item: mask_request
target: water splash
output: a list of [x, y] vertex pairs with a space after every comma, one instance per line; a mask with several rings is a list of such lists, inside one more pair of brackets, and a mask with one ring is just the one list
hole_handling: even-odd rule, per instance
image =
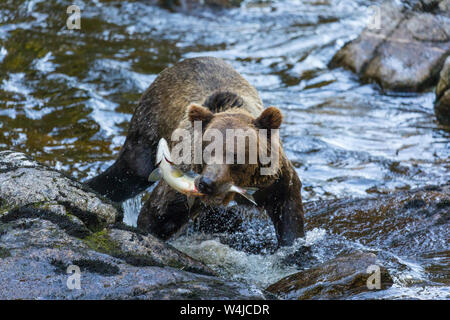
[[284, 262], [286, 258], [294, 254], [306, 246], [311, 246], [319, 242], [325, 237], [326, 230], [317, 228], [306, 233], [305, 239], [299, 239], [292, 246], [280, 248], [273, 253], [267, 254], [252, 254], [237, 250], [221, 242], [217, 235], [193, 234], [186, 236], [182, 236], [172, 241], [171, 244], [178, 249], [203, 262], [223, 276], [223, 277], [245, 282], [256, 286], [260, 288], [264, 288], [284, 277], [302, 270], [297, 265]]
[[132, 198], [131, 198], [127, 200], [122, 203], [122, 207], [124, 211], [124, 215], [123, 222], [128, 225], [135, 227], [137, 226], [137, 221], [139, 213], [142, 208], [142, 194], [140, 194]]

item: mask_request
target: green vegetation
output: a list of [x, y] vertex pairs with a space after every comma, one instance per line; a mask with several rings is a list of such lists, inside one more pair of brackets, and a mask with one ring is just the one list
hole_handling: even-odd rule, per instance
[[104, 230], [94, 233], [90, 235], [83, 239], [83, 242], [91, 249], [103, 253], [114, 256], [120, 255], [122, 252], [118, 243], [112, 240], [108, 234], [108, 230], [104, 229]]

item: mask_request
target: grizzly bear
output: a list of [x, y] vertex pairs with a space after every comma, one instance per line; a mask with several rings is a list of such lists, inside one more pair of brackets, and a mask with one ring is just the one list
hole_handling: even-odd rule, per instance
[[[140, 193], [153, 184], [147, 179], [155, 167], [156, 148], [161, 137], [166, 138], [171, 149], [176, 142], [171, 139], [173, 131], [181, 128], [193, 135], [193, 123], [201, 123], [202, 133], [213, 129], [224, 133], [230, 129], [242, 129], [252, 132], [266, 128], [269, 137], [273, 129], [278, 129], [282, 122], [282, 115], [279, 109], [272, 107], [265, 109], [256, 89], [228, 64], [221, 59], [209, 57], [201, 57], [184, 60], [162, 71], [142, 96], [131, 120], [127, 137], [115, 163], [105, 171], [87, 182], [91, 188], [115, 201], [123, 201]], [[266, 211], [274, 225], [279, 245], [291, 245], [295, 239], [304, 235], [304, 217], [301, 194], [301, 183], [293, 166], [284, 153], [280, 139], [273, 141], [268, 139], [264, 144], [258, 139], [258, 146], [278, 151], [279, 161], [271, 174], [262, 174], [260, 169], [266, 165], [261, 164], [258, 157], [257, 163], [250, 163], [248, 153], [244, 163], [207, 163], [181, 164], [180, 168], [184, 171], [192, 170], [199, 175], [194, 184], [205, 196], [196, 198], [194, 207], [188, 206], [186, 196], [169, 187], [163, 180], [159, 181], [141, 210], [138, 220], [138, 227], [149, 232], [162, 239], [168, 239], [180, 230], [202, 209], [202, 214], [208, 214], [208, 210], [225, 205], [233, 199], [239, 204], [244, 205], [245, 199], [226, 189], [231, 184], [241, 187], [254, 187], [258, 189], [253, 195], [258, 207]], [[225, 142], [224, 149], [226, 154], [237, 152]], [[205, 148], [207, 143], [203, 142], [200, 147]], [[250, 152], [247, 144], [244, 152]]]

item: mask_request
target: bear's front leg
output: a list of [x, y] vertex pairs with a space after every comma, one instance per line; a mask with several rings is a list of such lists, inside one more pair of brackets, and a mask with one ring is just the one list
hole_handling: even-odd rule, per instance
[[304, 213], [301, 195], [301, 182], [289, 160], [279, 178], [269, 187], [256, 193], [255, 197], [259, 205], [265, 208], [274, 225], [278, 241], [279, 246], [288, 246], [293, 244], [296, 239], [304, 236]]
[[149, 198], [145, 203], [140, 212], [137, 223], [140, 229], [147, 231], [161, 239], [166, 240], [179, 231], [184, 226], [187, 224], [190, 218], [190, 212], [187, 203], [186, 196], [177, 192], [167, 185], [165, 181], [161, 180], [152, 192]]

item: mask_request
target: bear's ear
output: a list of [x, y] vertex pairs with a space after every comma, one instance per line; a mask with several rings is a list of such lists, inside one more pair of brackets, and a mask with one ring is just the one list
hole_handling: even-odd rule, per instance
[[255, 126], [260, 129], [278, 129], [281, 125], [283, 117], [280, 110], [276, 107], [270, 106], [262, 112], [260, 116], [256, 119], [254, 121]]
[[195, 121], [202, 121], [204, 124], [208, 122], [213, 118], [214, 114], [208, 109], [204, 107], [197, 104], [191, 104], [188, 108], [188, 117], [192, 124]]

